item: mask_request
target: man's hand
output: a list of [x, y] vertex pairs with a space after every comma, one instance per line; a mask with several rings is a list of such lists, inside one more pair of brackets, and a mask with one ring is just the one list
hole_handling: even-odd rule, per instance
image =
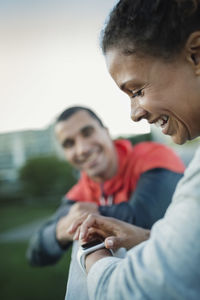
[[[121, 247], [127, 248], [127, 250], [140, 243], [148, 239], [150, 234], [150, 231], [113, 218], [100, 216], [101, 215], [91, 214], [86, 217], [81, 226], [80, 222], [74, 221], [70, 229], [70, 234], [76, 232], [74, 238], [79, 239], [81, 243], [91, 240], [93, 235], [98, 235], [105, 239], [105, 244], [106, 248], [116, 250]], [[78, 227], [80, 229], [77, 231]]]
[[94, 213], [98, 214], [98, 206], [94, 203], [86, 203], [76, 202], [71, 208], [68, 214], [60, 219], [57, 224], [56, 231], [56, 237], [60, 245], [65, 246], [68, 242], [73, 241], [73, 237], [75, 232], [73, 233], [69, 233], [68, 230], [71, 225], [74, 221], [82, 223], [87, 217], [89, 213]]
[[86, 202], [78, 202], [76, 203], [71, 207], [70, 212], [71, 213], [78, 215], [80, 215], [86, 212], [87, 213], [89, 214], [90, 213], [98, 214], [98, 205], [94, 203]]

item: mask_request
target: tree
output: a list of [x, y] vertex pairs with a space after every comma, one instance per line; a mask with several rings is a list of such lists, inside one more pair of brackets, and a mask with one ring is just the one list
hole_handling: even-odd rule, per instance
[[45, 157], [35, 157], [28, 160], [23, 167], [19, 170], [19, 177], [24, 186], [26, 192], [33, 196], [40, 196], [59, 195], [63, 195], [74, 185], [76, 181], [74, 169], [65, 161], [61, 160], [54, 156], [49, 156]]

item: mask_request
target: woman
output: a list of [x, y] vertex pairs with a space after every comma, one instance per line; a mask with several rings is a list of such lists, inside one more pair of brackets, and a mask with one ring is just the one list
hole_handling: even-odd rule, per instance
[[[171, 136], [174, 142], [181, 144], [200, 135], [200, 0], [121, 0], [112, 11], [102, 36], [102, 47], [105, 57], [108, 70], [115, 82], [131, 99], [131, 113], [133, 121], [144, 119], [161, 127], [163, 133]], [[77, 230], [76, 237], [85, 242], [96, 232], [105, 238], [105, 244], [107, 248], [116, 248], [123, 247], [130, 249], [126, 257], [122, 259], [111, 256], [107, 249], [103, 249], [90, 253], [85, 260], [88, 277], [88, 288], [91, 299], [117, 300], [140, 299], [166, 300], [178, 299], [197, 300], [200, 296], [200, 270], [199, 266], [200, 256], [200, 187], [200, 148], [178, 186], [174, 196], [173, 201], [163, 219], [157, 222], [153, 227], [149, 238], [145, 231], [141, 229], [114, 219], [91, 215], [85, 220], [80, 228], [78, 223], [72, 224], [71, 231]], [[136, 244], [140, 244], [133, 248]]]

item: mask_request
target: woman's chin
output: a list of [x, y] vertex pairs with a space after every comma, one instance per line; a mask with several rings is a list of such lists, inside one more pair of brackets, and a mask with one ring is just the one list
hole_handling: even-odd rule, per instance
[[189, 140], [189, 137], [187, 136], [188, 137], [184, 136], [180, 136], [175, 135], [171, 136], [171, 137], [174, 143], [179, 144], [177, 145], [181, 145], [185, 143]]

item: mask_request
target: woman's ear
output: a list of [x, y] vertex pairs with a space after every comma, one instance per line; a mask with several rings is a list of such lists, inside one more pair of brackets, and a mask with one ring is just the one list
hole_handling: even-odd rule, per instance
[[186, 56], [187, 60], [191, 63], [194, 70], [196, 74], [196, 75], [200, 75], [200, 31], [196, 31], [191, 34], [188, 39], [185, 48], [186, 52]]

